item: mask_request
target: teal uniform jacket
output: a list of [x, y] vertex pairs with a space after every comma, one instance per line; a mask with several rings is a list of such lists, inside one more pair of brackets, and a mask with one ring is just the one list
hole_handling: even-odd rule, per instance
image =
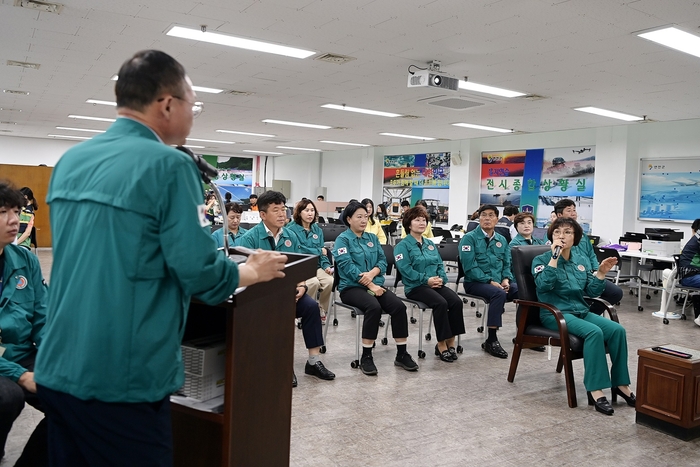
[[106, 132], [68, 150], [54, 168], [46, 201], [51, 205], [51, 225], [53, 236], [53, 263], [45, 335], [36, 360], [35, 380], [38, 384], [85, 400], [96, 399], [105, 402], [158, 402], [182, 386], [184, 378], [180, 347], [191, 296], [209, 304], [221, 303], [235, 291], [240, 278], [236, 264], [217, 252], [205, 214], [200, 176], [191, 157], [161, 142], [150, 128], [132, 119], [120, 118]]
[[322, 229], [315, 223], [311, 224], [309, 231], [305, 230], [302, 225], [297, 224], [296, 222], [292, 221], [284, 228], [295, 234], [301, 247], [301, 251], [306, 254], [317, 255], [319, 256], [318, 268], [324, 270], [332, 266], [328, 257], [322, 253], [322, 249], [324, 246], [324, 237]]
[[584, 233], [578, 245], [572, 247], [571, 251], [577, 253], [577, 256], [582, 256], [588, 263], [589, 271], [595, 271], [599, 268], [599, 264], [589, 237]]
[[[605, 280], [598, 279], [588, 268], [588, 259], [572, 247], [569, 261], [560, 255], [556, 268], [548, 266], [552, 253], [547, 251], [533, 259], [532, 266], [532, 273], [534, 277], [539, 301], [547, 303], [557, 307], [562, 313], [585, 314], [590, 308], [584, 297], [599, 297], [605, 288]], [[551, 315], [547, 310], [541, 310], [541, 315]]]
[[447, 284], [448, 280], [442, 259], [436, 246], [430, 239], [423, 238], [422, 247], [413, 236], [407, 235], [394, 249], [395, 264], [401, 274], [406, 294], [415, 288], [427, 284], [429, 278], [438, 276], [442, 278], [443, 284]]
[[267, 231], [263, 222], [260, 222], [237, 241], [237, 245], [253, 249], [259, 249], [270, 251], [275, 251], [302, 254], [302, 248], [296, 236], [285, 227], [282, 228], [280, 239], [273, 248], [274, 239]]
[[468, 282], [489, 283], [493, 281], [500, 284], [506, 278], [513, 283], [513, 278], [511, 270], [511, 254], [508, 244], [503, 236], [495, 232], [487, 245], [485, 234], [480, 226], [463, 236], [459, 244], [459, 254], [465, 276], [463, 281]]
[[378, 286], [384, 286], [384, 277], [387, 267], [387, 262], [381, 245], [376, 235], [364, 232], [359, 238], [351, 229], [347, 229], [336, 238], [333, 252], [340, 279], [338, 286], [339, 291], [354, 287], [365, 288], [358, 282], [360, 273], [368, 272], [376, 266], [382, 272], [371, 281]]
[[0, 375], [16, 382], [27, 370], [17, 363], [34, 352], [42, 343], [46, 318], [47, 287], [42, 275], [39, 262], [36, 256], [24, 248], [14, 245], [7, 245], [3, 251], [5, 262], [2, 278], [3, 282], [2, 292], [0, 296], [0, 344], [5, 349], [0, 359]]
[[[237, 242], [247, 231], [247, 230], [239, 227], [238, 231], [236, 235], [234, 235], [229, 230], [229, 247], [237, 246]], [[216, 242], [218, 248], [224, 248], [223, 228], [220, 228], [211, 234]]]
[[519, 234], [513, 238], [509, 244], [510, 247], [524, 245], [543, 245], [547, 244], [547, 241], [542, 239], [538, 239], [534, 237], [531, 237], [532, 243], [528, 242], [521, 234]]

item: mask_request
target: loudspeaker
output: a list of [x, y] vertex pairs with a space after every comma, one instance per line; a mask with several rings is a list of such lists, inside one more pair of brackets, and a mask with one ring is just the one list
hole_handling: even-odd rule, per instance
[[462, 159], [461, 154], [460, 152], [456, 152], [451, 154], [451, 165], [461, 165], [462, 163]]

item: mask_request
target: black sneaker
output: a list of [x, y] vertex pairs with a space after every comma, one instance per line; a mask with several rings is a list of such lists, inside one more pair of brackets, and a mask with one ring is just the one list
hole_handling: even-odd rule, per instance
[[293, 375], [292, 386], [294, 388], [296, 388], [298, 384], [296, 375], [293, 371]]
[[508, 357], [508, 353], [503, 349], [498, 340], [494, 340], [496, 341], [488, 342], [488, 341], [483, 344], [482, 347], [485, 351], [495, 357], [505, 359]]
[[363, 374], [368, 375], [377, 375], [378, 371], [373, 361], [373, 357], [371, 355], [367, 356], [363, 356], [360, 361], [360, 368]]
[[313, 376], [323, 380], [332, 380], [335, 378], [335, 374], [330, 371], [325, 367], [323, 363], [319, 361], [312, 366], [307, 360], [305, 367], [305, 374]]
[[394, 362], [395, 366], [399, 366], [403, 368], [408, 371], [417, 371], [419, 368], [418, 364], [415, 362], [409, 353], [406, 352], [401, 355], [397, 355], [396, 359]]

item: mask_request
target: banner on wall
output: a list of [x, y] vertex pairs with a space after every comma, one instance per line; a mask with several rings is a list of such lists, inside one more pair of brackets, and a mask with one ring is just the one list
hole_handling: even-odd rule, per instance
[[700, 216], [697, 208], [700, 197], [700, 158], [690, 159], [640, 159], [640, 183], [639, 220], [657, 220], [687, 222], [691, 222]]
[[592, 215], [593, 184], [595, 171], [595, 146], [507, 151], [482, 152], [480, 203], [501, 206], [514, 205], [519, 207], [521, 212], [530, 212], [535, 215], [538, 227], [545, 227], [549, 222], [549, 217], [555, 203], [562, 198], [570, 198], [576, 201], [579, 222], [588, 232]]
[[424, 200], [428, 205], [428, 210], [435, 222], [447, 223], [449, 216], [449, 183], [451, 159], [451, 152], [443, 152], [407, 155], [384, 156], [383, 185], [383, 201], [391, 218], [398, 219], [401, 215], [400, 203], [407, 200], [413, 207], [418, 200]]
[[222, 196], [226, 197], [226, 193], [231, 193], [231, 200], [240, 204], [247, 204], [252, 191], [253, 179], [253, 159], [245, 157], [231, 157], [224, 161], [217, 161], [218, 176], [211, 181], [220, 189]]

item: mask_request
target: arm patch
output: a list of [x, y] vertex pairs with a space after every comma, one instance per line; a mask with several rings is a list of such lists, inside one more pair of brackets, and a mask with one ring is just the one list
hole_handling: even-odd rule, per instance
[[461, 247], [461, 251], [464, 252], [470, 252], [471, 250], [471, 245], [464, 245]]
[[338, 255], [342, 255], [347, 253], [347, 248], [343, 247], [338, 249], [337, 252]]

